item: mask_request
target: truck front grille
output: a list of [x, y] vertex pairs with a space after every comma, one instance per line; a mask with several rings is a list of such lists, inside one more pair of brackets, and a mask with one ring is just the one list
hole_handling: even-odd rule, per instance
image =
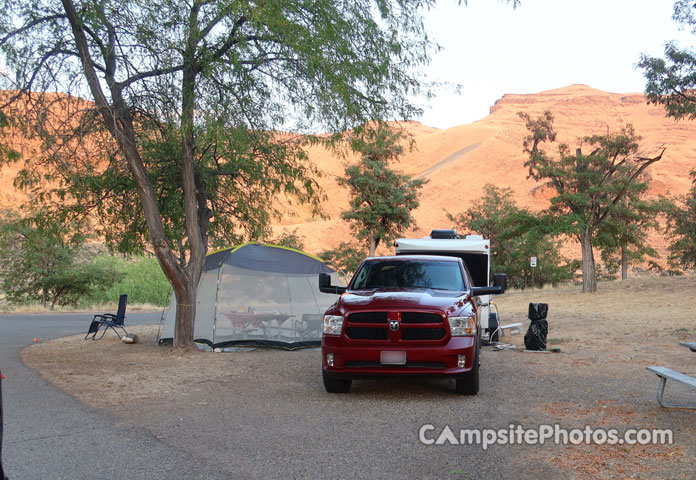
[[[400, 312], [400, 329], [395, 338], [399, 338], [403, 341], [433, 341], [442, 340], [447, 334], [442, 315], [438, 313], [428, 312]], [[348, 315], [345, 333], [347, 337], [354, 340], [387, 341], [389, 337], [388, 323], [390, 314], [385, 311], [380, 312], [356, 312]]]
[[388, 340], [388, 332], [386, 328], [382, 327], [346, 327], [346, 334], [349, 338], [359, 340]]
[[436, 323], [442, 323], [443, 320], [440, 314], [418, 312], [401, 312], [401, 323], [407, 324]]
[[402, 340], [406, 340], [410, 341], [415, 340], [438, 340], [444, 338], [446, 333], [444, 328], [403, 328], [402, 331]]
[[387, 312], [358, 312], [348, 315], [348, 321], [352, 323], [382, 323], [386, 324], [388, 321], [388, 316]]

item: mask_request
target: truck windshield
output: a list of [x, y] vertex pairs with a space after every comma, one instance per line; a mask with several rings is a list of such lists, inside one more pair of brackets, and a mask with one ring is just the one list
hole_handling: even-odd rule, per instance
[[423, 260], [384, 260], [364, 263], [357, 273], [351, 287], [352, 290], [387, 288], [428, 288], [458, 291], [463, 291], [467, 289], [466, 283], [461, 270], [459, 264], [451, 261]]

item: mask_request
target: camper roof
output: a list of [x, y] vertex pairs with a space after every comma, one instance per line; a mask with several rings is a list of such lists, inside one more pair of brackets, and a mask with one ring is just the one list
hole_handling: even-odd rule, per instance
[[409, 239], [401, 238], [396, 241], [396, 252], [415, 252], [426, 251], [430, 252], [439, 251], [447, 252], [478, 253], [488, 254], [490, 247], [490, 241], [478, 235], [470, 235], [463, 239], [433, 239], [429, 238], [417, 239]]

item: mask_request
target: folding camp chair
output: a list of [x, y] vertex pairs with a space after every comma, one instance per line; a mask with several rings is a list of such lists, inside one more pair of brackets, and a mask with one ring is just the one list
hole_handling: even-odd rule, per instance
[[305, 341], [307, 339], [311, 339], [320, 340], [323, 326], [323, 314], [303, 314], [300, 321], [295, 329], [299, 332], [301, 341]]
[[102, 339], [106, 332], [110, 328], [122, 339], [121, 335], [118, 331], [117, 328], [122, 330], [123, 334], [127, 336], [127, 332], [124, 327], [125, 316], [127, 301], [127, 295], [124, 294], [119, 297], [119, 304], [117, 314], [107, 314], [109, 313], [95, 315], [90, 325], [87, 333], [85, 339], [91, 338], [96, 341], [99, 329], [103, 330], [99, 339]]

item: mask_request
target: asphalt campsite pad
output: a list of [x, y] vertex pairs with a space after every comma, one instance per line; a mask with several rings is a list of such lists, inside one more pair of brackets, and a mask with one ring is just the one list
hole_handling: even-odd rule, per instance
[[[452, 382], [428, 379], [355, 381], [348, 395], [330, 395], [322, 389], [319, 350], [176, 353], [155, 345], [157, 326], [133, 327], [141, 341], [135, 345], [123, 345], [111, 333], [102, 341], [85, 341], [78, 335], [30, 346], [22, 352], [23, 360], [46, 378], [90, 407], [111, 411], [121, 424], [145, 428], [160, 441], [189, 453], [206, 466], [228, 473], [231, 478], [542, 478], [692, 478], [696, 447], [696, 417], [692, 411], [662, 409], [656, 405], [657, 377], [644, 369], [649, 365], [662, 365], [696, 376], [696, 356], [678, 342], [696, 340], [696, 277], [638, 279], [600, 284], [600, 291], [593, 295], [581, 295], [578, 287], [512, 292], [496, 299], [503, 323], [526, 322], [528, 302], [549, 303], [549, 347], [561, 348], [561, 353], [534, 355], [515, 350], [493, 351], [491, 347], [484, 347], [480, 394], [472, 398], [454, 395]], [[424, 424], [427, 439], [435, 439], [447, 427], [458, 434], [461, 429], [506, 429], [519, 425], [527, 429], [556, 424], [565, 429], [600, 428], [671, 429], [674, 443], [667, 445], [491, 445], [485, 451], [478, 445], [424, 444], [418, 438]], [[668, 396], [680, 400], [692, 400], [695, 392], [668, 382]], [[523, 335], [500, 339], [520, 346]]]

